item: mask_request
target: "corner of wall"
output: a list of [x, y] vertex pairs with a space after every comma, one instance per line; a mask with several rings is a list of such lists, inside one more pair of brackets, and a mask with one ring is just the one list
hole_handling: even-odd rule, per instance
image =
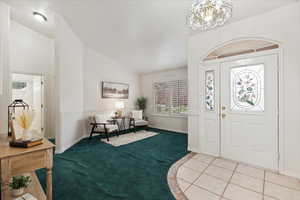
[[56, 113], [56, 130], [57, 148], [57, 152], [63, 152], [79, 141], [83, 136], [82, 124], [83, 108], [83, 66], [84, 46], [79, 37], [75, 34], [71, 28], [61, 16], [56, 16], [57, 21], [55, 42], [56, 66], [55, 70], [57, 86], [56, 87], [56, 100], [57, 104]]

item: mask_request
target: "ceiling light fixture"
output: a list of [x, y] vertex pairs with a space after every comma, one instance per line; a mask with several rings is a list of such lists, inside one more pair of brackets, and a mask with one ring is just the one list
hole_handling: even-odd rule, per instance
[[44, 14], [37, 12], [33, 12], [33, 14], [36, 20], [40, 21], [41, 22], [46, 22], [48, 20], [46, 16]]
[[221, 26], [232, 17], [233, 7], [233, 5], [232, 0], [195, 0], [195, 1], [192, 5], [192, 7], [188, 16], [187, 17], [187, 25], [193, 29], [194, 30], [200, 29], [200, 30], [204, 31], [212, 29], [216, 27]]

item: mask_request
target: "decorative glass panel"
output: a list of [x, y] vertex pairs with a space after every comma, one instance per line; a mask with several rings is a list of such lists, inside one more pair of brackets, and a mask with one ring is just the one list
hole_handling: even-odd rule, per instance
[[213, 71], [206, 71], [205, 76], [205, 104], [206, 110], [211, 111], [213, 111], [215, 108], [215, 72]]
[[231, 70], [231, 109], [234, 111], [244, 111], [264, 112], [264, 64], [259, 64], [261, 65], [256, 65], [248, 66], [233, 68]]

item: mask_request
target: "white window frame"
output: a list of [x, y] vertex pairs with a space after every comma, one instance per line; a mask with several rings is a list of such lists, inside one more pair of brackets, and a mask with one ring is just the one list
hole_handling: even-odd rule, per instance
[[[175, 79], [177, 80], [160, 81], [154, 82], [152, 86], [153, 94], [153, 100], [154, 104], [153, 109], [153, 116], [171, 117], [182, 117], [186, 118], [188, 115], [188, 106], [187, 104], [186, 110], [187, 109], [185, 113], [173, 113], [172, 110], [172, 96], [170, 92], [169, 93], [169, 102], [168, 109], [169, 109], [166, 113], [158, 112], [157, 111], [156, 96], [156, 92], [155, 87], [154, 89], [155, 84], [161, 84], [163, 83], [168, 85], [173, 82], [177, 82], [178, 83], [174, 83], [178, 86], [180, 81], [184, 81], [186, 84], [186, 92], [187, 96], [186, 99], [188, 105], [188, 79]], [[177, 88], [177, 92], [178, 94], [179, 92], [179, 90]], [[177, 94], [177, 99], [178, 97], [179, 99], [179, 95]]]

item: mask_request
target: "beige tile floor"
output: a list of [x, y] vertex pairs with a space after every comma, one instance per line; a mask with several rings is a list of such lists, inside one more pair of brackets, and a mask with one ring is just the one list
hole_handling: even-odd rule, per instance
[[270, 171], [265, 170], [239, 163], [217, 158], [202, 154], [198, 154], [183, 164], [177, 171], [177, 182], [180, 188], [189, 200], [300, 200], [300, 182], [298, 179], [276, 174]]

